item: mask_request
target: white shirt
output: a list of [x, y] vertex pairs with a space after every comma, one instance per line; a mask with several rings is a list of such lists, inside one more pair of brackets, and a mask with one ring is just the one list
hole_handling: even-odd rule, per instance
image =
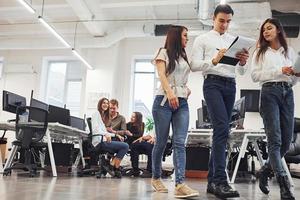
[[253, 55], [251, 67], [252, 71], [251, 75], [254, 82], [259, 82], [261, 86], [263, 83], [270, 82], [286, 82], [295, 85], [298, 79], [296, 76], [289, 76], [282, 73], [282, 67], [287, 66], [293, 66], [296, 60], [296, 56], [294, 51], [293, 49], [289, 47], [288, 50], [287, 57], [285, 57], [284, 53], [284, 49], [285, 48], [281, 47], [277, 50], [276, 50], [269, 47], [268, 48], [265, 53], [261, 58], [257, 64], [256, 60], [256, 56], [258, 52], [258, 49], [256, 49]]
[[220, 63], [214, 66], [212, 62], [213, 58], [218, 54], [218, 49], [224, 48], [228, 49], [232, 42], [234, 41], [235, 37], [227, 33], [221, 34], [214, 30], [208, 32], [199, 36], [195, 39], [192, 51], [191, 62], [190, 66], [192, 71], [203, 71], [203, 75], [212, 74], [231, 78], [235, 78], [235, 70], [237, 70], [239, 74], [243, 75], [247, 69], [247, 64], [241, 67], [238, 63], [236, 66], [228, 65]]
[[[181, 57], [179, 57], [178, 62], [175, 62], [175, 69], [172, 73], [167, 76], [167, 79], [171, 88], [172, 88], [174, 92], [177, 97], [187, 98], [188, 94], [188, 90], [187, 86], [188, 78], [190, 71], [190, 67], [188, 63]], [[169, 59], [167, 54], [167, 50], [163, 48], [159, 49], [161, 50], [158, 50], [152, 63], [155, 64], [157, 60], [161, 60], [166, 62], [166, 67], [167, 67], [169, 63]], [[161, 85], [156, 92], [156, 95], [166, 95], [166, 94]]]
[[97, 133], [97, 136], [94, 136], [92, 139], [92, 143], [95, 147], [96, 146], [101, 142], [102, 137], [103, 137], [103, 141], [106, 141], [106, 137], [103, 136], [107, 134], [108, 134], [112, 136], [114, 134], [112, 134], [107, 131], [105, 126], [102, 120], [100, 113], [97, 110], [92, 116], [92, 131], [93, 135], [96, 135]]

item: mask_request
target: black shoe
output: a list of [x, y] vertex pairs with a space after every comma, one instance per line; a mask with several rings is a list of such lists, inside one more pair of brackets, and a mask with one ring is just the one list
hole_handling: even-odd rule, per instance
[[208, 183], [207, 186], [207, 193], [214, 194], [215, 194], [215, 184], [213, 183]]
[[113, 166], [109, 164], [105, 165], [102, 166], [106, 172], [108, 172], [113, 178], [115, 175], [115, 171]]
[[280, 186], [280, 190], [281, 200], [295, 200], [295, 198], [290, 188], [290, 184], [287, 176], [278, 176], [276, 177], [279, 185]]
[[140, 170], [138, 169], [130, 169], [129, 171], [122, 175], [125, 175], [123, 176], [135, 177], [139, 177], [140, 175]]
[[272, 171], [267, 165], [264, 165], [259, 171], [257, 174], [259, 182], [259, 187], [261, 191], [265, 194], [268, 194], [270, 191], [268, 183], [268, 178], [271, 177]]
[[117, 168], [114, 168], [114, 175], [115, 173], [114, 177], [118, 178], [122, 178], [122, 174], [121, 169]]
[[239, 192], [233, 189], [232, 188], [227, 182], [223, 183], [220, 183], [215, 186], [215, 193], [214, 193], [217, 197], [222, 199], [231, 198], [240, 197], [239, 193], [237, 193]]
[[140, 177], [143, 178], [151, 178], [152, 177], [152, 173], [150, 171], [146, 170], [144, 170]]

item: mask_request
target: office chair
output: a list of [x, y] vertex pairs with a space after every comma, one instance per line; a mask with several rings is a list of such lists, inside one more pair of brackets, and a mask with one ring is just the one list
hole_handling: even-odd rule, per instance
[[[83, 141], [83, 153], [87, 164], [85, 168], [81, 169], [76, 174], [80, 177], [88, 175], [96, 175], [97, 178], [100, 178], [108, 173], [112, 176], [114, 176], [114, 172], [109, 170], [110, 160], [113, 155], [113, 152], [110, 152], [102, 149], [101, 146], [97, 148], [93, 146], [92, 141], [93, 137], [98, 136], [100, 135], [98, 134], [93, 134], [92, 129], [92, 119], [90, 118], [86, 118], [89, 130], [88, 138], [87, 139]], [[103, 138], [102, 136], [101, 142], [103, 142]]]
[[[285, 156], [285, 161], [286, 159], [287, 164], [291, 164], [291, 163], [295, 164], [299, 164], [300, 162], [300, 118], [294, 118], [294, 133], [292, 142], [289, 150]], [[300, 178], [300, 174], [296, 172], [291, 172], [291, 176], [296, 178]]]
[[[17, 148], [19, 150], [23, 150], [24, 154], [24, 163], [15, 163], [4, 170], [3, 175], [11, 175], [11, 170], [16, 169], [22, 169], [29, 172], [29, 176], [32, 177], [36, 176], [38, 174], [37, 171], [41, 169], [46, 170], [43, 168], [39, 167], [39, 164], [36, 159], [37, 155], [35, 155], [38, 149], [38, 152], [43, 151], [43, 149], [47, 148], [47, 144], [42, 142], [41, 142], [46, 132], [48, 124], [48, 111], [40, 108], [27, 106], [23, 107], [18, 107], [16, 112], [16, 116], [15, 133], [16, 140], [12, 142], [13, 148]], [[11, 153], [16, 154], [16, 150]], [[13, 157], [16, 155], [12, 155]]]

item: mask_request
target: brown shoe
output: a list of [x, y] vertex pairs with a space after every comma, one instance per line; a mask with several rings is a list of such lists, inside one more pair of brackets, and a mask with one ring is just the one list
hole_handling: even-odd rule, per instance
[[161, 193], [167, 193], [168, 191], [168, 190], [164, 185], [161, 180], [162, 179], [156, 179], [152, 178], [151, 180], [151, 184], [155, 191]]
[[185, 184], [178, 184], [175, 188], [175, 198], [188, 198], [195, 197], [199, 196], [199, 192], [190, 188], [190, 187]]

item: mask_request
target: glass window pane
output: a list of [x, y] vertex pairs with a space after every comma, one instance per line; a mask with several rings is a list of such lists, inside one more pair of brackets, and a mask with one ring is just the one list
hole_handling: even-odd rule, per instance
[[151, 112], [152, 108], [154, 92], [154, 73], [152, 74], [147, 74], [135, 73], [134, 96], [134, 111], [138, 111], [142, 113], [145, 119], [152, 116]]
[[154, 72], [155, 70], [155, 66], [150, 63], [152, 62], [148, 61], [138, 61], [137, 63], [136, 61], [135, 68], [135, 72]]
[[51, 63], [50, 66], [48, 75], [47, 92], [47, 102], [50, 104], [58, 106], [63, 106], [64, 102], [64, 97], [65, 79], [66, 75], [67, 63]]
[[80, 112], [80, 106], [81, 94], [82, 82], [80, 81], [68, 81], [67, 88], [67, 92], [66, 103], [67, 107], [70, 111], [70, 114], [73, 116], [78, 116], [79, 118]]

